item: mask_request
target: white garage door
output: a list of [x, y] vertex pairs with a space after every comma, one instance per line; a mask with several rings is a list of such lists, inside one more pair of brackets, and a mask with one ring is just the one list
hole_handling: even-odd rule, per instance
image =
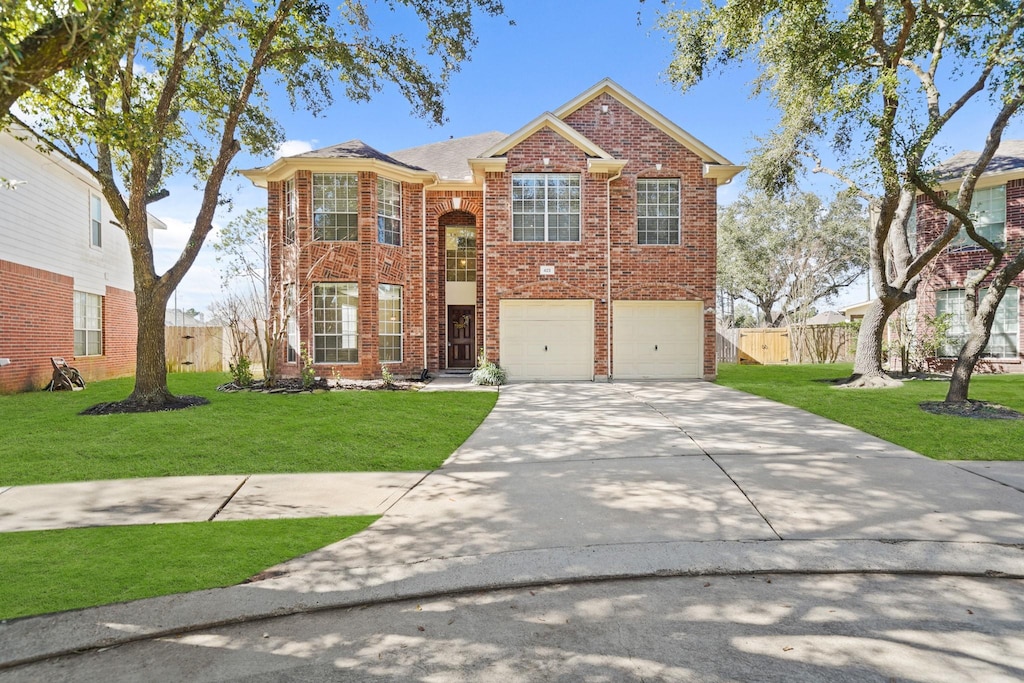
[[659, 379], [702, 378], [703, 355], [702, 351], [703, 327], [702, 303], [674, 301], [615, 301], [613, 305], [613, 364], [612, 371], [614, 379]]
[[501, 300], [500, 305], [500, 362], [512, 380], [593, 380], [594, 346], [593, 337], [594, 329], [592, 300]]

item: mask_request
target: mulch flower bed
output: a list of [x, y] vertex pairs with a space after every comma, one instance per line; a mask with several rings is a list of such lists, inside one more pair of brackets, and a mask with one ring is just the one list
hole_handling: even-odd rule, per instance
[[1024, 414], [1004, 406], [997, 404], [969, 399], [963, 402], [954, 402], [932, 401], [922, 402], [918, 405], [927, 412], [940, 415], [955, 416], [979, 419], [991, 419], [1014, 420], [1024, 419]]
[[359, 380], [318, 378], [308, 387], [304, 387], [300, 378], [282, 378], [277, 380], [273, 387], [266, 387], [264, 380], [254, 380], [250, 386], [244, 388], [233, 381], [216, 387], [218, 391], [231, 393], [245, 391], [272, 394], [320, 393], [330, 391], [365, 390], [388, 390], [392, 391], [415, 390], [422, 388], [426, 383], [406, 380], [394, 380], [390, 385], [381, 380]]

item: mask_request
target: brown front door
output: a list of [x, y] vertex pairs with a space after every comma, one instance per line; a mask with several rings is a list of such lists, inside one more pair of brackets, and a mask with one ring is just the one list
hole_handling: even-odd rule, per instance
[[475, 306], [454, 306], [448, 306], [448, 356], [447, 363], [449, 368], [472, 368], [475, 364]]

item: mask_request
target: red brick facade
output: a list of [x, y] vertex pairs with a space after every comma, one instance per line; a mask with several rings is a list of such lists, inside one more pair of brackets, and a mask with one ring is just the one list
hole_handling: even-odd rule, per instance
[[[476, 227], [477, 267], [475, 314], [475, 347], [497, 362], [502, 361], [500, 301], [511, 299], [573, 299], [593, 302], [593, 379], [613, 377], [612, 303], [616, 301], [689, 301], [713, 312], [715, 299], [717, 180], [707, 174], [709, 161], [708, 150], [614, 87], [582, 99], [554, 123], [508, 137], [508, 145], [484, 159], [494, 164], [475, 170], [473, 181], [443, 181], [418, 167], [389, 165], [376, 156], [325, 158], [324, 154], [290, 157], [249, 175], [267, 188], [271, 255], [271, 282], [279, 306], [284, 285], [296, 284], [298, 337], [306, 343], [313, 339], [313, 286], [318, 283], [358, 283], [358, 363], [315, 364], [317, 375], [357, 378], [379, 377], [377, 286], [382, 283], [403, 286], [403, 361], [388, 365], [393, 374], [417, 374], [423, 367], [434, 373], [448, 367], [448, 302], [446, 298], [446, 226]], [[512, 177], [518, 173], [572, 173], [580, 182], [580, 240], [571, 242], [534, 242], [512, 241]], [[358, 242], [329, 242], [313, 240], [312, 177], [315, 172], [358, 173]], [[673, 245], [640, 245], [637, 236], [637, 179], [678, 179], [680, 187], [680, 241]], [[379, 244], [377, 240], [377, 175], [402, 180], [402, 246]], [[701, 376], [712, 377], [716, 374], [714, 314], [703, 315]], [[297, 226], [295, 244], [285, 244], [282, 211], [287, 180], [295, 183]], [[281, 364], [284, 374], [298, 374], [299, 362]]]
[[71, 277], [6, 261], [0, 260], [0, 357], [11, 359], [11, 364], [0, 369], [0, 393], [37, 390], [46, 386], [52, 375], [51, 357], [63, 357], [81, 372], [87, 382], [132, 374], [135, 367], [136, 316], [133, 292], [107, 287], [103, 302], [103, 356], [74, 357], [73, 299], [74, 281]]
[[[919, 324], [924, 334], [924, 316], [934, 316], [936, 312], [936, 292], [948, 289], [961, 289], [969, 271], [982, 268], [989, 261], [989, 252], [979, 247], [971, 248], [948, 249], [933, 261], [923, 274], [916, 298]], [[1017, 179], [1006, 182], [1006, 215], [1005, 232], [1010, 258], [1024, 247], [1024, 179]], [[946, 215], [938, 210], [929, 198], [922, 196], [917, 201], [918, 232], [918, 245], [926, 245], [941, 233], [946, 225]], [[1020, 346], [1021, 336], [1018, 331], [1018, 349], [1016, 358], [984, 358], [979, 365], [978, 371], [1013, 372], [1024, 372]], [[1013, 285], [1018, 291], [1009, 290], [1005, 296], [1019, 296], [1024, 290], [1024, 274], [1014, 280]], [[1019, 330], [1024, 328], [1024, 305], [1018, 300]], [[952, 366], [953, 359], [937, 359], [936, 366], [947, 369]], [[991, 277], [982, 283], [983, 288], [991, 281]]]

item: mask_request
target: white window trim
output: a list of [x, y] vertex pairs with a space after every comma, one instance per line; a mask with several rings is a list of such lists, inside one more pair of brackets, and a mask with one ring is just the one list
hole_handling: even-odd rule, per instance
[[[946, 340], [955, 340], [945, 342], [938, 352], [938, 358], [956, 358], [966, 338], [967, 332], [966, 313], [965, 309], [966, 299], [965, 289], [952, 287], [936, 291], [935, 315], [940, 315], [940, 299], [948, 298], [948, 293], [959, 292], [959, 309], [955, 311], [942, 311], [942, 313], [952, 313], [954, 321], [960, 321], [956, 328], [951, 330]], [[1016, 360], [1020, 358], [1021, 347], [1019, 315], [1019, 287], [1009, 287], [999, 305], [996, 313], [997, 317], [1001, 308], [1014, 296], [1017, 307], [1016, 348], [1016, 355], [999, 356], [989, 355], [983, 350], [981, 358], [996, 361]], [[981, 288], [978, 292], [979, 300], [984, 297], [987, 288]], [[948, 348], [954, 349], [951, 354], [944, 353]], [[990, 334], [989, 344], [992, 341]]]
[[[73, 340], [74, 348], [74, 356], [79, 357], [98, 357], [103, 355], [103, 296], [78, 290], [73, 290], [73, 332], [76, 337], [79, 332], [84, 333], [84, 348], [80, 354], [77, 340]], [[89, 333], [98, 335], [97, 347], [94, 353], [90, 353]], [[96, 305], [96, 317], [90, 320], [89, 303], [92, 299]], [[89, 326], [94, 320], [96, 326]]]
[[[385, 283], [380, 283], [378, 286], [378, 359], [381, 351], [380, 340], [381, 337], [398, 337], [398, 344], [399, 358], [396, 360], [379, 361], [385, 364], [401, 364], [404, 360], [404, 289], [402, 285], [397, 285]], [[382, 322], [380, 319], [380, 303], [381, 289], [385, 287], [393, 287], [397, 288], [399, 296], [398, 297], [399, 332], [397, 334], [391, 333], [386, 334], [381, 332]]]
[[[637, 215], [636, 236], [637, 245], [645, 247], [679, 247], [682, 241], [682, 184], [680, 178], [638, 178], [636, 190], [636, 211]], [[674, 182], [676, 186], [675, 216], [640, 216], [640, 208], [641, 204], [639, 200], [641, 182]], [[661, 218], [675, 218], [675, 231], [676, 242], [640, 242], [640, 222], [642, 218], [656, 219]], [[662, 204], [654, 204], [653, 206], [662, 206]], [[663, 206], [672, 206], [670, 203]], [[651, 235], [651, 230], [646, 232]], [[648, 203], [644, 206], [652, 206]]]
[[[582, 242], [583, 234], [583, 182], [581, 173], [569, 172], [571, 173], [513, 173], [510, 182], [510, 238], [511, 242], [530, 243], [556, 243], [574, 244]], [[532, 213], [527, 215], [542, 215], [544, 236], [543, 240], [533, 239], [516, 239], [515, 234], [516, 201], [543, 201], [544, 209], [542, 214]], [[575, 200], [577, 207], [575, 212], [559, 213], [552, 211], [549, 206], [549, 202], [558, 201], [548, 197], [549, 181], [556, 178], [567, 178], [574, 179], [577, 196]], [[544, 178], [544, 200], [517, 200], [515, 196], [516, 190], [516, 178]], [[578, 233], [577, 239], [559, 240], [551, 239], [551, 232], [555, 230], [565, 230], [563, 226], [550, 226], [550, 219], [552, 215], [559, 215], [576, 216], [576, 224], [575, 229]], [[538, 227], [520, 228], [526, 230], [537, 230]]]
[[[377, 200], [377, 220], [378, 230], [377, 239], [378, 243], [393, 246], [402, 246], [402, 183], [389, 178], [378, 176], [377, 183], [378, 187]], [[386, 232], [397, 234], [397, 241], [393, 242], [387, 241], [381, 239], [384, 232], [385, 221], [391, 221], [391, 229]]]
[[[355, 365], [359, 363], [359, 319], [358, 300], [359, 294], [358, 283], [352, 282], [319, 282], [313, 283], [312, 320], [313, 328], [312, 332], [313, 360], [314, 364], [329, 365]], [[318, 334], [316, 330], [317, 322], [317, 316], [318, 288], [332, 285], [350, 285], [354, 287], [357, 303], [352, 321], [355, 329], [350, 332], [346, 330], [344, 316], [336, 321], [341, 327], [341, 331], [333, 334]], [[322, 360], [317, 360], [318, 355], [322, 349], [318, 343], [318, 338], [322, 339], [328, 336], [333, 337], [342, 337], [351, 336], [355, 338], [355, 359], [342, 361]]]
[[[999, 185], [991, 187], [976, 189], [972, 198], [971, 211], [972, 217], [975, 221], [975, 229], [982, 237], [986, 236], [983, 231], [986, 225], [978, 225], [977, 221], [981, 218], [978, 206], [983, 198], [990, 203], [988, 196], [997, 191], [1002, 190], [1002, 206], [1001, 210], [1002, 216], [1002, 229], [998, 239], [993, 240], [991, 235], [986, 237], [991, 241], [996, 244], [1006, 244], [1006, 185]], [[965, 227], [961, 227], [960, 230], [948, 244], [947, 249], [954, 251], [960, 251], [982, 249], [981, 245], [975, 242], [967, 235]]]
[[284, 181], [283, 188], [284, 193], [283, 212], [283, 217], [284, 229], [283, 240], [285, 244], [293, 244], [296, 238], [297, 218], [297, 195], [294, 178]]
[[[311, 229], [313, 241], [324, 242], [358, 242], [358, 203], [359, 199], [358, 174], [352, 173], [313, 173], [311, 187], [312, 203], [312, 224]], [[325, 201], [317, 196], [317, 178], [325, 176], [337, 177], [343, 176], [355, 183], [349, 187], [354, 187], [354, 197], [346, 197], [342, 199], [335, 198], [331, 200], [336, 205], [332, 208], [336, 208], [339, 201], [352, 202], [352, 211], [333, 211], [317, 210], [318, 201]], [[317, 215], [355, 216], [356, 226], [326, 226], [322, 227], [317, 225]], [[326, 239], [318, 236], [318, 230], [330, 229], [336, 231], [342, 229], [354, 231], [355, 239]]]
[[102, 197], [94, 193], [89, 193], [89, 241], [90, 247], [97, 249], [102, 249], [103, 237], [102, 223], [103, 217], [103, 204]]

